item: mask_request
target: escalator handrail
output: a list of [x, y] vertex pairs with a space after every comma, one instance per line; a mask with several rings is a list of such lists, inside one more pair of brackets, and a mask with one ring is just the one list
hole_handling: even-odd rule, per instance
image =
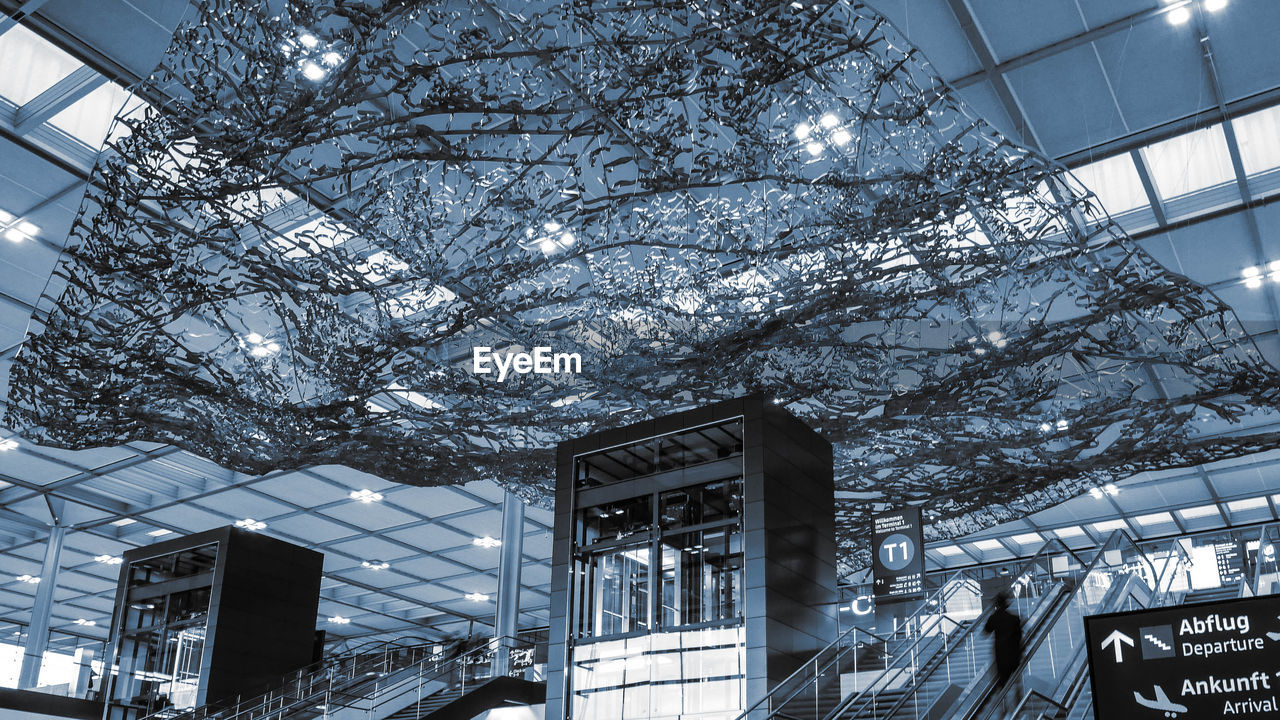
[[[1044, 544], [1035, 555], [1018, 566], [1016, 573], [1012, 573], [1010, 577], [1021, 578], [1027, 574], [1041, 558], [1064, 553], [1075, 559], [1078, 564], [1084, 565], [1078, 555], [1063, 543], [1060, 539], [1054, 538]], [[930, 675], [937, 666], [944, 662], [946, 657], [963, 643], [964, 639], [994, 611], [989, 607], [973, 621], [938, 659], [938, 662], [922, 674], [917, 674], [913, 680], [913, 685], [918, 685]], [[827, 717], [837, 717], [851, 707], [858, 704], [862, 698], [873, 690], [874, 684], [839, 703]], [[911, 693], [907, 691], [889, 713], [889, 718], [904, 703]], [[916, 639], [916, 645], [923, 640], [924, 636], [921, 632]], [[895, 677], [900, 676], [904, 669], [898, 667]], [[948, 617], [946, 618], [957, 625], [963, 625]], [[939, 617], [947, 617], [939, 613]]]
[[[1269, 531], [1277, 527], [1280, 527], [1280, 523], [1270, 522], [1264, 524], [1260, 530], [1258, 542], [1257, 559], [1255, 563], [1255, 570], [1251, 590], [1254, 596], [1258, 595], [1260, 585], [1264, 552], [1263, 548], [1268, 544], [1267, 539]], [[1273, 558], [1272, 563], [1277, 562]]]

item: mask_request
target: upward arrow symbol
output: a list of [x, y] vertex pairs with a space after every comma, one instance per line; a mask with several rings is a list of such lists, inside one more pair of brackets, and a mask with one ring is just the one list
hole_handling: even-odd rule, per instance
[[1134, 640], [1130, 637], [1118, 630], [1114, 630], [1101, 644], [1101, 649], [1105, 649], [1110, 645], [1114, 646], [1115, 660], [1118, 663], [1123, 662], [1122, 643], [1132, 647], [1134, 646]]

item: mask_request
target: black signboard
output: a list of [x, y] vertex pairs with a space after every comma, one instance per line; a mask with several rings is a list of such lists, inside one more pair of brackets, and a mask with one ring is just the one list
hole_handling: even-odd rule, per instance
[[1096, 720], [1153, 720], [1280, 716], [1280, 597], [1263, 597], [1085, 617], [1085, 626]]
[[873, 553], [873, 595], [878, 599], [894, 600], [921, 596], [923, 592], [924, 558], [923, 553], [923, 530], [919, 508], [906, 508], [881, 514], [873, 517], [872, 549]]

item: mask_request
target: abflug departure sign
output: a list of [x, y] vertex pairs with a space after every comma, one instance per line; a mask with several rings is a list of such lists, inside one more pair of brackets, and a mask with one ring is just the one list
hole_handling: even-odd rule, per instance
[[1264, 597], [1086, 617], [1085, 621], [1096, 720], [1160, 720], [1176, 718], [1280, 717], [1280, 598]]

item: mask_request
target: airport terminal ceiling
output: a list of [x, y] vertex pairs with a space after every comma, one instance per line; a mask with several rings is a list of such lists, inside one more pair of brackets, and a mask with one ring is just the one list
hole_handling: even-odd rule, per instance
[[[13, 366], [6, 420], [28, 438], [58, 447], [85, 448], [139, 440], [172, 443], [244, 474], [339, 463], [401, 483], [439, 486], [487, 478], [536, 498], [544, 494], [556, 440], [749, 392], [764, 392], [814, 424], [836, 444], [844, 547], [854, 568], [869, 509], [923, 503], [935, 537], [958, 536], [1031, 513], [1136, 472], [1237, 457], [1280, 446], [1276, 431], [1206, 436], [1194, 422], [1205, 414], [1231, 420], [1275, 410], [1279, 380], [1228, 307], [1209, 290], [1160, 265], [1110, 220], [1085, 188], [1044, 157], [1009, 140], [963, 106], [917, 50], [875, 10], [856, 2], [621, 4], [199, 2], [108, 138], [39, 318]], [[472, 372], [474, 347], [544, 346], [582, 356], [582, 373], [497, 378]]]

